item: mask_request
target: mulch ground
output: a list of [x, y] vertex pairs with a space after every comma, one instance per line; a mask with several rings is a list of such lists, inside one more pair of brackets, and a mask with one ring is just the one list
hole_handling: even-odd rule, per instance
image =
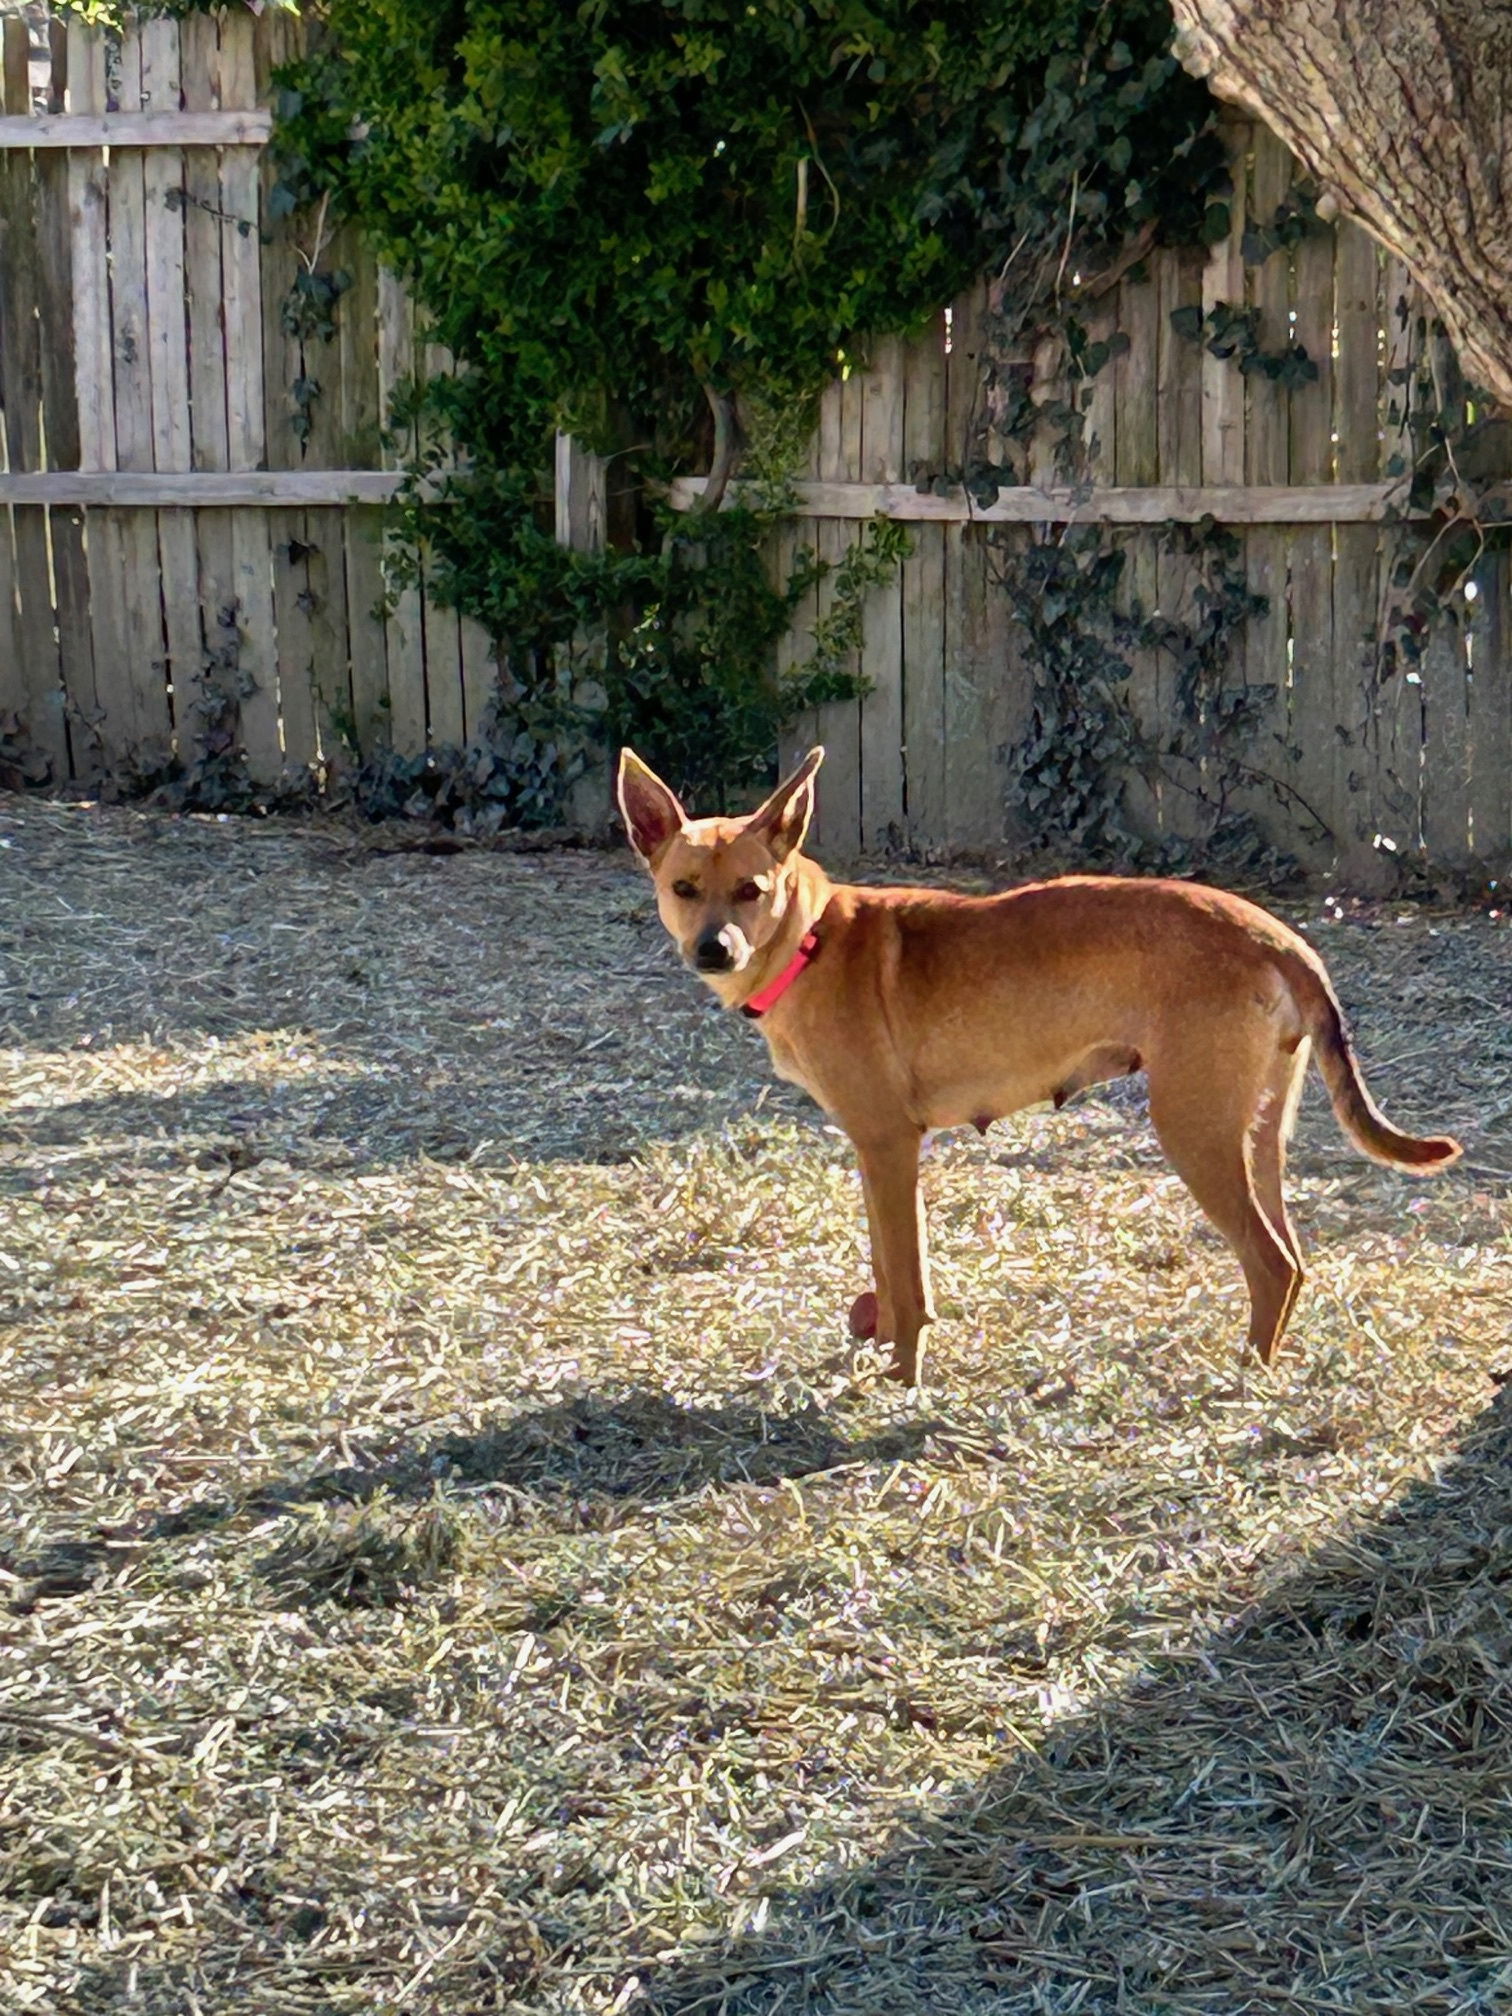
[[387, 851], [378, 835], [1, 800], [0, 827], [0, 2007], [85, 2012], [923, 2012], [1489, 2011], [1512, 2006], [1512, 1412], [1504, 1396], [1512, 1302], [1512, 937], [1505, 914], [1384, 905], [1290, 906], [1328, 957], [1380, 1103], [1400, 1125], [1463, 1135], [1465, 1165], [1425, 1186], [1361, 1162], [1312, 1091], [1290, 1188], [1311, 1271], [1283, 1361], [1238, 1380], [1243, 1283], [1155, 1149], [1135, 1083], [936, 1144], [926, 1171], [940, 1312], [921, 1396], [876, 1384], [844, 1335], [844, 1311], [868, 1275], [850, 1148], [768, 1071], [760, 1038], [675, 967], [642, 879], [623, 856]]

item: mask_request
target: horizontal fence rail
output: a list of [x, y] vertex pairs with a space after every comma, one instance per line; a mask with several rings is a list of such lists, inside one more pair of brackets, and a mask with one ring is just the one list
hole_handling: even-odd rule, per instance
[[[1262, 488], [1113, 488], [1088, 492], [1021, 487], [1000, 491], [991, 504], [978, 504], [958, 485], [940, 494], [908, 485], [799, 482], [794, 486], [792, 510], [795, 517], [865, 521], [877, 516], [912, 523], [1031, 524], [1096, 523], [1149, 526], [1169, 523], [1288, 524], [1377, 523], [1427, 516], [1410, 509], [1406, 481], [1385, 484]], [[291, 471], [196, 472], [68, 471], [0, 474], [0, 504], [105, 507], [297, 506], [387, 503], [406, 481], [401, 471], [300, 469]], [[702, 498], [707, 478], [675, 479], [666, 493], [676, 509], [692, 509]], [[444, 478], [421, 478], [413, 487], [427, 501], [446, 501]], [[744, 487], [737, 482], [727, 492], [732, 502], [740, 500]]]
[[357, 504], [386, 504], [405, 481], [402, 473], [376, 470], [325, 470], [304, 468], [290, 471], [184, 472], [142, 471], [58, 471], [0, 474], [0, 504], [103, 509], [113, 507], [290, 507]]
[[[1141, 525], [1200, 522], [1209, 519], [1233, 525], [1376, 523], [1429, 515], [1411, 509], [1406, 478], [1381, 483], [1304, 486], [1162, 486], [1082, 490], [1016, 486], [1000, 489], [990, 503], [979, 504], [959, 485], [936, 491], [911, 484], [801, 481], [793, 486], [793, 513], [806, 518], [865, 520], [879, 516], [906, 523], [1038, 524], [1095, 523]], [[669, 498], [676, 509], [692, 509], [703, 496], [707, 478], [681, 478], [669, 485]], [[730, 485], [731, 502], [741, 498], [742, 484]]]
[[272, 135], [272, 114], [266, 109], [227, 111], [148, 113], [112, 112], [99, 115], [70, 114], [10, 115], [0, 117], [0, 150], [264, 145]]

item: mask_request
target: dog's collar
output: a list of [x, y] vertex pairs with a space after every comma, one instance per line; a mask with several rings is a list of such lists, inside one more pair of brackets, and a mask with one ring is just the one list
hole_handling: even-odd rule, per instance
[[749, 1018], [758, 1019], [767, 1013], [783, 996], [817, 955], [819, 942], [816, 932], [812, 928], [805, 934], [793, 959], [771, 983], [741, 1004], [741, 1013]]

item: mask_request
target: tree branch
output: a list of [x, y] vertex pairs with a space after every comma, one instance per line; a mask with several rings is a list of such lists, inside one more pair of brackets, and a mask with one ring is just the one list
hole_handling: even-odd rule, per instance
[[719, 508], [738, 459], [739, 447], [739, 432], [733, 400], [729, 394], [719, 391], [705, 380], [701, 386], [713, 415], [714, 437], [710, 472], [701, 499], [702, 507], [711, 511]]

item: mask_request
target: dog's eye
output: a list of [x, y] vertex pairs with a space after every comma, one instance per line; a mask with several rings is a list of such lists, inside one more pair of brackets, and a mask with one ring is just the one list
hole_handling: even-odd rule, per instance
[[687, 880], [678, 880], [672, 886], [672, 893], [681, 900], [688, 901], [696, 900], [699, 892], [696, 886]]
[[734, 901], [741, 904], [753, 903], [759, 900], [762, 893], [758, 884], [753, 881], [747, 880], [738, 885], [734, 892]]

